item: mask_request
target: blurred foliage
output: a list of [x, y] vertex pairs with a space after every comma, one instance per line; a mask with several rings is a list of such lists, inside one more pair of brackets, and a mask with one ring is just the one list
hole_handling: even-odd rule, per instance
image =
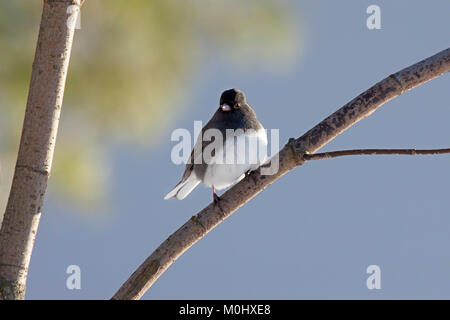
[[[121, 142], [148, 143], [148, 138], [170, 122], [180, 99], [189, 99], [189, 86], [202, 71], [202, 59], [216, 57], [238, 67], [275, 69], [282, 63], [293, 61], [298, 45], [298, 36], [295, 32], [297, 22], [289, 5], [283, 1], [250, 0], [246, 1], [230, 0], [130, 0], [86, 0], [81, 12], [81, 30], [76, 31], [66, 88], [64, 104], [52, 173], [51, 189], [66, 199], [81, 205], [99, 203], [107, 193], [108, 172], [109, 164], [107, 154], [109, 144]], [[0, 203], [4, 203], [8, 192], [17, 151], [43, 1], [18, 0], [10, 1], [0, 0], [0, 106], [2, 113], [0, 120]]]

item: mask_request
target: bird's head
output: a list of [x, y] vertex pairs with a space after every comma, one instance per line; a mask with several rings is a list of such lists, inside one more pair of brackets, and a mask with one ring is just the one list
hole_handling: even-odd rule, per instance
[[220, 98], [220, 110], [224, 112], [228, 112], [239, 108], [244, 104], [246, 104], [246, 99], [244, 94], [242, 91], [232, 88], [234, 89], [229, 89], [223, 92]]

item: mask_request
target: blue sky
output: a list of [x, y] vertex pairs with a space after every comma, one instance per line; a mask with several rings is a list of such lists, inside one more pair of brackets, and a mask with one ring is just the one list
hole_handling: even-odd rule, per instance
[[[301, 135], [331, 113], [386, 76], [449, 47], [450, 43], [450, 1], [301, 1], [295, 4], [303, 38], [301, 55], [289, 69], [276, 73], [260, 70], [230, 68], [225, 61], [208, 58], [192, 81], [196, 93], [161, 136], [162, 140], [142, 150], [116, 144], [111, 151], [113, 161], [109, 213], [106, 218], [87, 222], [76, 210], [47, 197], [32, 258], [27, 288], [27, 299], [109, 299], [142, 261], [164, 240], [188, 219], [211, 201], [211, 191], [201, 185], [183, 201], [164, 201], [163, 197], [180, 178], [183, 168], [170, 162], [170, 135], [173, 129], [182, 127], [192, 129], [194, 120], [208, 121], [217, 106], [220, 93], [228, 87], [241, 88], [265, 128], [280, 128], [280, 145]], [[450, 241], [449, 155], [436, 156], [363, 156], [314, 161], [292, 171], [257, 196], [192, 247], [169, 268], [145, 295], [144, 299], [335, 299], [450, 298], [450, 256], [447, 249]], [[331, 142], [323, 150], [362, 148], [449, 148], [450, 76], [444, 75], [393, 100]], [[366, 7], [375, 3], [381, 7], [381, 30], [369, 30], [366, 26]], [[66, 268], [73, 263], [81, 268], [81, 290], [66, 289]], [[368, 290], [366, 267], [377, 264], [381, 271], [381, 290]]]

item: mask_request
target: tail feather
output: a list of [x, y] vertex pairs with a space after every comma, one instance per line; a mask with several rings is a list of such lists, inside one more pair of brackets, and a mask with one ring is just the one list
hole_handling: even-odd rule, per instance
[[164, 198], [164, 200], [171, 199], [169, 198], [175, 197], [179, 200], [181, 200], [185, 198], [200, 182], [200, 181], [196, 179], [189, 178], [185, 180], [178, 183]]

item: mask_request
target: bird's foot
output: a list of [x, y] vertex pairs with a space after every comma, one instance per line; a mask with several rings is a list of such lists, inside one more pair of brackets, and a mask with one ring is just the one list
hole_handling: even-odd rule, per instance
[[245, 173], [245, 177], [246, 179], [249, 175], [250, 176], [255, 186], [257, 185], [257, 180], [255, 175], [250, 173], [252, 173], [252, 171], [250, 170], [246, 172]]
[[217, 205], [222, 214], [222, 217], [225, 217], [225, 212], [222, 207], [221, 204], [221, 200], [219, 196], [215, 193], [215, 190], [213, 186], [213, 201], [215, 205]]
[[220, 200], [220, 198], [214, 191], [213, 196], [213, 201], [215, 204], [219, 204]]

